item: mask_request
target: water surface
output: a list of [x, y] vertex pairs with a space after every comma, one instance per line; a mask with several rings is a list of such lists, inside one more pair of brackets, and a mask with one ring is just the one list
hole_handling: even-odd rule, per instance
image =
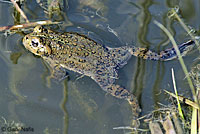
[[[0, 37], [0, 116], [2, 125], [4, 118], [9, 122], [23, 123], [25, 127], [30, 127], [34, 128], [34, 132], [29, 132], [39, 134], [46, 133], [55, 134], [59, 133], [66, 134], [121, 134], [128, 131], [117, 130], [113, 130], [113, 127], [124, 126], [129, 126], [131, 121], [131, 110], [126, 101], [117, 99], [107, 94], [92, 80], [88, 77], [80, 77], [78, 73], [69, 72], [69, 78], [60, 83], [53, 81], [49, 84], [46, 78], [50, 75], [49, 71], [41, 59], [37, 57], [25, 50], [22, 44], [23, 35], [17, 34], [6, 36], [1, 32]], [[64, 8], [64, 18], [61, 25], [53, 28], [63, 32], [70, 31], [74, 31], [85, 34], [99, 42], [110, 47], [117, 47], [127, 45], [141, 47], [146, 47], [153, 50], [158, 51], [171, 47], [167, 37], [153, 22], [155, 20], [159, 21], [169, 29], [178, 43], [182, 43], [189, 38], [179, 23], [168, 19], [167, 14], [168, 10], [176, 5], [180, 7], [183, 19], [189, 25], [198, 30], [200, 22], [199, 1], [195, 0], [188, 0], [176, 1], [168, 0], [164, 1], [156, 0], [86, 0], [72, 0], [63, 4]], [[176, 60], [165, 62], [143, 60], [135, 57], [132, 57], [126, 66], [119, 70], [119, 78], [116, 82], [128, 89], [138, 97], [142, 110], [141, 116], [146, 114], [155, 109], [161, 107], [157, 102], [169, 105], [168, 96], [164, 94], [163, 89], [172, 91], [171, 68], [174, 68], [179, 93], [189, 97], [190, 93], [184, 74], [178, 61]], [[35, 1], [27, 1], [22, 8], [27, 15], [30, 21], [46, 20], [46, 16], [43, 11]], [[13, 25], [13, 8], [11, 4], [4, 3], [0, 3], [1, 17], [0, 22], [0, 26]], [[199, 52], [193, 52], [184, 58], [186, 64], [189, 69], [193, 66], [193, 62]]]

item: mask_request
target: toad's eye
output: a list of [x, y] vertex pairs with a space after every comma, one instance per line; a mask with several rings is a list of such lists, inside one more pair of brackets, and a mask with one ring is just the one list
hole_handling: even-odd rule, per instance
[[39, 44], [37, 41], [33, 40], [32, 39], [31, 43], [33, 47], [37, 47]]

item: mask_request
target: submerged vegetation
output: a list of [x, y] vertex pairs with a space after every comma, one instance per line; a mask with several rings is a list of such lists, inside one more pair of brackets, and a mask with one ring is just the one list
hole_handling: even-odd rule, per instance
[[[135, 134], [135, 131], [144, 133], [150, 131], [151, 133], [152, 134], [164, 134], [162, 133], [171, 134], [181, 134], [185, 133], [189, 134], [199, 134], [200, 132], [200, 108], [199, 104], [200, 96], [200, 64], [198, 64], [192, 68], [190, 72], [188, 71], [186, 66], [177, 46], [177, 44], [170, 32], [160, 23], [156, 21], [153, 22], [159, 27], [166, 33], [173, 45], [178, 55], [179, 60], [186, 77], [192, 93], [194, 102], [189, 99], [178, 95], [175, 79], [175, 75], [172, 67], [172, 78], [174, 89], [175, 94], [172, 93], [166, 90], [164, 90], [167, 94], [176, 99], [177, 100], [171, 99], [169, 100], [173, 103], [168, 106], [166, 106], [162, 104], [159, 104], [164, 108], [160, 108], [153, 111], [147, 115], [144, 116], [138, 119], [142, 120], [143, 118], [144, 123], [148, 123], [149, 129], [140, 129], [134, 130], [136, 129], [129, 127], [131, 126], [125, 127], [117, 127], [112, 129], [121, 129], [130, 130], [134, 132]], [[192, 40], [194, 40], [196, 45], [197, 45], [197, 49], [199, 49], [199, 36], [194, 35], [194, 29], [186, 25], [180, 17], [179, 11], [179, 7], [174, 7], [176, 8], [173, 8], [169, 11], [168, 16], [170, 19], [174, 19], [178, 21], [181, 25], [191, 37]]]
[[[200, 97], [199, 82], [200, 74], [199, 76], [200, 71], [199, 64], [191, 69], [190, 74], [181, 56], [176, 43], [173, 37], [170, 33], [163, 25], [156, 21], [154, 21], [156, 25], [157, 25], [166, 33], [173, 45], [178, 55], [179, 60], [186, 77], [192, 93], [194, 102], [184, 97], [179, 96], [177, 92], [176, 84], [175, 79], [175, 75], [173, 69], [172, 70], [172, 79], [174, 87], [175, 95], [174, 94], [167, 91], [165, 92], [167, 93], [173, 97], [175, 97], [177, 101], [177, 108], [174, 104], [175, 109], [174, 111], [174, 108], [170, 108], [170, 111], [166, 112], [165, 113], [166, 118], [163, 124], [162, 124], [165, 131], [165, 133], [179, 133], [177, 134], [187, 133], [196, 134], [200, 132], [200, 107], [199, 103]], [[188, 27], [183, 21], [180, 17], [179, 11], [179, 7], [175, 7], [169, 11], [169, 18], [177, 20], [190, 36], [191, 36], [192, 40], [194, 40], [197, 47], [199, 50], [199, 37], [194, 35], [195, 34], [191, 31], [194, 29]], [[158, 133], [158, 132], [162, 133], [161, 129], [157, 123], [152, 123], [151, 121], [149, 125], [150, 127], [151, 133]], [[180, 103], [179, 100], [182, 100], [183, 103], [188, 104], [182, 108]], [[178, 118], [180, 118], [182, 126], [180, 123], [177, 119], [177, 113], [179, 114]], [[173, 119], [173, 123], [172, 124], [171, 118]], [[183, 112], [183, 108], [184, 110], [186, 112]], [[193, 85], [194, 83], [195, 87]], [[193, 114], [188, 114], [191, 113]]]

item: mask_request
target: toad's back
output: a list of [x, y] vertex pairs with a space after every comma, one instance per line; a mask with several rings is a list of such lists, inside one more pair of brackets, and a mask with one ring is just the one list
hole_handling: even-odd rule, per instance
[[54, 67], [57, 66], [92, 77], [96, 77], [97, 75], [103, 77], [107, 77], [109, 84], [117, 77], [116, 69], [125, 65], [127, 60], [131, 57], [131, 48], [127, 46], [113, 49], [104, 46], [99, 44], [85, 36], [77, 33], [59, 33], [48, 30], [41, 27], [36, 27], [33, 32], [27, 35], [24, 39], [24, 44], [26, 48], [35, 54], [40, 56], [52, 66]]

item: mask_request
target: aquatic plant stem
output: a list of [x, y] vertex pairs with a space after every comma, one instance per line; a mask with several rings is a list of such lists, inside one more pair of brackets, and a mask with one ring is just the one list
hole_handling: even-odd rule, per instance
[[197, 129], [198, 131], [197, 126], [198, 126], [197, 123], [197, 112], [198, 110], [193, 107], [192, 114], [191, 127], [191, 133], [189, 134], [197, 134]]
[[199, 104], [196, 94], [195, 89], [193, 85], [192, 81], [189, 75], [187, 74], [189, 74], [187, 69], [185, 65], [182, 57], [178, 48], [177, 44], [174, 39], [170, 32], [160, 23], [158, 21], [154, 21], [154, 25], [155, 24], [165, 32], [169, 38], [173, 45], [173, 48], [174, 46], [176, 52], [178, 56], [179, 61], [184, 72], [187, 77], [186, 77], [190, 88], [193, 95], [193, 98], [196, 103], [197, 103], [197, 104], [199, 108]]
[[29, 21], [25, 14], [20, 8], [17, 3], [13, 0], [11, 0], [11, 1], [15, 7], [16, 9], [22, 16], [26, 21], [26, 23], [29, 23]]
[[173, 67], [171, 70], [172, 74], [172, 78], [174, 89], [175, 92], [178, 105], [179, 114], [183, 120], [185, 120], [183, 114], [180, 103], [177, 90], [176, 85], [174, 72]]

